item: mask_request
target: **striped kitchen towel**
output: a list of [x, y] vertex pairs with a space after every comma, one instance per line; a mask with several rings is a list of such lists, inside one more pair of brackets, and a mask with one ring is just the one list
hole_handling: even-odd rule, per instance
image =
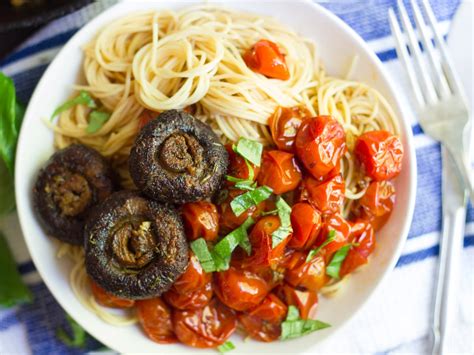
[[[406, 245], [395, 269], [370, 301], [351, 323], [334, 337], [322, 344], [318, 351], [329, 353], [389, 353], [393, 352], [427, 353], [429, 349], [430, 312], [434, 287], [441, 223], [441, 158], [439, 144], [424, 135], [413, 113], [411, 117], [418, 165], [418, 185], [415, 214]], [[29, 256], [20, 231], [16, 215], [12, 214], [0, 220], [0, 229], [5, 233], [12, 248], [20, 271], [35, 296], [33, 304], [6, 310], [0, 310], [0, 354], [13, 353], [57, 354], [85, 352], [66, 347], [55, 336], [56, 330], [66, 324], [64, 312], [51, 295], [39, 277]], [[20, 101], [27, 103], [39, 79], [49, 63], [68, 39], [89, 20], [116, 1], [104, 0], [92, 4], [77, 12], [54, 21], [40, 30], [0, 63], [0, 70], [14, 79]], [[400, 92], [409, 92], [409, 86], [395, 52], [387, 17], [387, 8], [396, 6], [396, 0], [374, 0], [344, 1], [340, 0], [320, 3], [340, 17], [364, 38], [384, 63], [386, 68], [395, 80]], [[472, 314], [474, 257], [474, 212], [471, 207], [468, 212], [462, 264], [462, 269], [465, 277], [458, 294], [460, 307], [456, 316], [456, 330], [452, 348], [454, 352], [473, 353], [473, 318]], [[459, 5], [459, 0], [430, 0], [444, 35], [448, 35], [451, 20]], [[91, 338], [85, 350], [95, 350], [102, 346]]]

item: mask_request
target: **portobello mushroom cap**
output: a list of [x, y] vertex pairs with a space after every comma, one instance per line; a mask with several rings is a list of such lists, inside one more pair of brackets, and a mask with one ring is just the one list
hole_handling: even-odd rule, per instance
[[144, 198], [134, 191], [120, 191], [113, 194], [95, 209], [94, 213], [90, 215], [84, 231], [85, 245], [85, 260], [87, 273], [93, 280], [108, 292], [118, 297], [130, 299], [145, 299], [159, 296], [170, 288], [174, 282], [186, 269], [188, 261], [188, 248], [181, 218], [177, 211], [172, 207]]
[[149, 122], [140, 132], [132, 148], [129, 161], [130, 172], [133, 180], [140, 191], [152, 199], [165, 202], [180, 204], [212, 197], [219, 188], [227, 171], [228, 163], [228, 154], [216, 135], [209, 126], [183, 111], [171, 110], [162, 113], [155, 119]]
[[114, 191], [113, 173], [105, 159], [95, 150], [80, 144], [74, 144], [64, 149], [57, 151], [40, 171], [33, 188], [33, 203], [38, 216], [47, 234], [67, 243], [78, 245], [83, 245], [83, 229], [85, 221], [92, 207], [102, 201]]

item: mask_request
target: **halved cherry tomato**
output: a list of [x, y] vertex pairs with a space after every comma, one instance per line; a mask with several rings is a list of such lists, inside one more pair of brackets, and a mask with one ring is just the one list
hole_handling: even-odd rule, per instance
[[141, 130], [147, 123], [156, 118], [159, 114], [159, 113], [146, 109], [140, 114], [139, 119], [139, 130]]
[[250, 337], [256, 340], [265, 342], [269, 342], [277, 340], [280, 336], [281, 332], [281, 327], [280, 323], [274, 323], [266, 321], [258, 317], [243, 313], [238, 315], [238, 318], [241, 324]]
[[293, 152], [294, 142], [298, 129], [306, 117], [310, 117], [310, 112], [305, 108], [301, 106], [297, 106], [293, 107], [278, 107], [268, 121], [274, 144], [278, 147], [277, 148], [284, 151]]
[[276, 44], [268, 40], [262, 39], [253, 45], [243, 56], [243, 58], [248, 67], [254, 71], [271, 78], [285, 80], [289, 79], [290, 75], [286, 63], [285, 58]]
[[175, 333], [180, 342], [189, 346], [200, 348], [214, 348], [224, 343], [232, 334], [236, 328], [237, 322], [235, 313], [217, 300], [213, 299], [210, 303], [203, 308], [194, 310], [175, 310], [173, 313], [173, 323]]
[[299, 311], [300, 315], [302, 319], [314, 318], [318, 303], [318, 296], [316, 291], [306, 290], [299, 290], [285, 283], [276, 289], [276, 293], [288, 306], [293, 305], [297, 307]]
[[183, 310], [188, 309], [198, 309], [202, 308], [207, 305], [210, 301], [212, 297], [213, 293], [212, 288], [212, 282], [208, 282], [204, 287], [196, 290], [185, 293], [177, 293], [173, 287], [170, 290], [163, 294], [163, 297], [166, 302], [174, 308]]
[[306, 261], [306, 256], [302, 256], [294, 268], [286, 270], [285, 281], [294, 287], [303, 288], [313, 291], [318, 291], [326, 284], [329, 279], [326, 273], [326, 266], [323, 256], [317, 255], [307, 262]]
[[263, 153], [261, 169], [258, 178], [258, 183], [262, 186], [266, 185], [273, 189], [274, 194], [281, 194], [296, 189], [301, 180], [301, 173], [295, 161], [293, 154], [286, 152], [275, 150], [270, 151], [266, 151]]
[[144, 331], [150, 339], [158, 343], [166, 344], [167, 343], [173, 343], [177, 341], [176, 337], [173, 331], [173, 326], [171, 318], [171, 309], [159, 298], [153, 298], [155, 299], [140, 300], [136, 302], [138, 318]]
[[91, 290], [95, 300], [101, 305], [106, 307], [115, 308], [132, 308], [135, 304], [134, 300], [125, 299], [117, 297], [109, 293], [89, 278], [90, 282]]
[[304, 121], [298, 130], [295, 141], [295, 147], [297, 156], [311, 174], [318, 179], [322, 178], [335, 168], [346, 151], [345, 134], [343, 126], [330, 116], [318, 116]]
[[364, 167], [366, 175], [377, 181], [388, 180], [397, 176], [400, 172], [402, 167], [403, 151], [402, 143], [398, 137], [386, 131], [381, 130], [379, 131], [370, 131], [363, 134], [356, 141], [354, 152], [356, 156]]
[[344, 218], [341, 214], [335, 213], [337, 214], [323, 215], [323, 226], [320, 233], [318, 239], [315, 244], [319, 246], [326, 240], [330, 231], [333, 230], [335, 231], [335, 235], [334, 240], [324, 247], [323, 250], [325, 257], [326, 262], [329, 262], [334, 252], [335, 252], [343, 246], [346, 245], [351, 231], [351, 226]]
[[242, 270], [231, 266], [228, 270], [215, 274], [215, 292], [221, 301], [226, 305], [231, 308], [239, 311], [243, 311], [251, 308], [257, 305], [263, 300], [270, 290], [270, 288], [266, 281], [255, 273], [247, 270]]
[[314, 207], [309, 204], [304, 202], [293, 204], [291, 215], [291, 222], [293, 230], [293, 233], [288, 245], [289, 247], [302, 250], [312, 247], [318, 236], [321, 226], [321, 215]]
[[291, 269], [295, 268], [297, 264], [299, 264], [301, 259], [306, 257], [307, 253], [302, 252], [294, 249], [287, 248], [281, 260], [280, 259], [278, 270], [282, 270], [284, 272]]
[[234, 189], [230, 189], [227, 197], [219, 206], [219, 224], [221, 232], [225, 234], [237, 228], [245, 222], [247, 218], [251, 216], [255, 219], [263, 211], [266, 206], [265, 201], [262, 202], [256, 206], [252, 206], [239, 216], [235, 216], [230, 205], [231, 201], [237, 196], [242, 194], [246, 192], [246, 191]]
[[345, 184], [341, 175], [337, 175], [323, 182], [317, 180], [310, 176], [306, 177], [301, 185], [300, 200], [309, 202], [316, 208], [323, 213], [331, 212], [334, 213], [340, 212], [345, 199]]
[[375, 231], [379, 230], [387, 221], [391, 213], [395, 199], [396, 194], [395, 192], [395, 188], [390, 181], [385, 181], [377, 182], [373, 181], [369, 186], [365, 194], [358, 202], [353, 212], [356, 217], [370, 222]]
[[349, 240], [352, 243], [356, 243], [356, 245], [352, 246], [342, 264], [340, 271], [340, 276], [343, 277], [354, 270], [361, 265], [366, 264], [369, 256], [375, 248], [376, 243], [374, 230], [370, 224], [364, 221], [357, 221], [352, 225]]
[[188, 265], [186, 271], [176, 280], [172, 286], [171, 290], [179, 294], [186, 294], [194, 292], [203, 289], [208, 283], [212, 281], [212, 277], [211, 274], [204, 272], [200, 263], [194, 253], [190, 252], [190, 257]]
[[287, 308], [286, 304], [279, 299], [274, 293], [270, 293], [261, 303], [254, 308], [249, 311], [248, 314], [269, 322], [276, 323], [283, 321], [287, 314]]
[[[260, 169], [261, 168], [249, 162], [248, 161], [248, 166], [244, 158], [235, 152], [234, 151], [231, 144], [229, 144], [225, 147], [228, 153], [229, 159], [229, 164], [227, 172], [227, 175], [237, 178], [242, 179], [249, 179], [250, 175], [249, 175], [249, 164], [253, 171], [253, 182], [257, 179]], [[228, 186], [233, 186], [234, 183], [227, 181]]]
[[189, 240], [195, 240], [201, 237], [208, 241], [213, 241], [217, 238], [219, 229], [219, 217], [216, 206], [213, 203], [205, 201], [199, 201], [197, 202], [187, 203], [182, 206], [182, 216], [186, 235]]

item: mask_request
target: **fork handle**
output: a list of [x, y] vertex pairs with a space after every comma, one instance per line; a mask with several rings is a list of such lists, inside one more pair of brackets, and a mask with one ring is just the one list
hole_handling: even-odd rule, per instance
[[471, 169], [470, 164], [466, 155], [464, 152], [464, 149], [459, 149], [460, 144], [456, 144], [456, 148], [453, 148], [448, 145], [447, 148], [450, 154], [454, 161], [460, 178], [465, 188], [468, 192], [471, 203], [474, 207], [474, 181], [471, 175]]

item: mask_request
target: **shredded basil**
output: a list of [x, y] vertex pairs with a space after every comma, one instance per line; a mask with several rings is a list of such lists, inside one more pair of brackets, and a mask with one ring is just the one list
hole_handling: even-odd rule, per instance
[[227, 175], [226, 178], [228, 181], [236, 183], [234, 184], [235, 188], [243, 190], [253, 191], [257, 187], [257, 183], [252, 180], [248, 179], [242, 179], [230, 176]]
[[90, 113], [89, 118], [89, 123], [86, 131], [90, 134], [97, 132], [109, 119], [111, 115], [109, 113], [101, 111], [95, 111], [95, 110]]
[[259, 167], [261, 163], [261, 158], [263, 150], [263, 145], [260, 143], [243, 137], [242, 136], [234, 147], [234, 151], [250, 162]]
[[76, 105], [84, 105], [90, 108], [96, 108], [97, 106], [94, 100], [91, 96], [87, 91], [81, 90], [78, 96], [75, 97], [65, 102], [54, 110], [53, 114], [51, 116], [51, 120], [55, 117], [60, 113]]
[[237, 217], [239, 216], [251, 207], [256, 205], [270, 197], [272, 193], [272, 189], [266, 186], [261, 186], [236, 197], [231, 201], [230, 205], [232, 210]]
[[226, 341], [225, 343], [221, 345], [217, 348], [220, 353], [225, 353], [227, 352], [235, 349], [235, 345], [230, 341]]
[[283, 340], [295, 338], [303, 336], [315, 331], [324, 329], [330, 327], [329, 324], [318, 320], [314, 320], [310, 319], [304, 320], [300, 318], [298, 309], [294, 305], [290, 305], [288, 308], [287, 318], [281, 325], [281, 334], [280, 339]]
[[333, 241], [335, 240], [336, 234], [335, 230], [330, 230], [328, 233], [327, 238], [320, 246], [310, 251], [307, 256], [306, 261], [306, 262], [310, 261], [313, 257], [319, 253], [319, 251]]
[[340, 271], [341, 266], [347, 255], [349, 251], [352, 246], [353, 245], [349, 244], [342, 247], [337, 251], [336, 251], [327, 267], [326, 268], [326, 273], [327, 275], [332, 277], [333, 278], [339, 279], [340, 277], [339, 273]]
[[191, 243], [190, 246], [192, 250], [198, 259], [204, 271], [209, 273], [215, 271], [216, 267], [214, 259], [211, 253], [208, 248], [207, 244], [204, 238], [199, 238]]
[[66, 316], [69, 326], [71, 330], [72, 336], [68, 335], [68, 334], [63, 328], [59, 328], [56, 333], [57, 338], [62, 341], [65, 345], [76, 348], [84, 348], [86, 344], [87, 337], [87, 333], [85, 331], [72, 317], [67, 314]]
[[274, 248], [280, 244], [289, 234], [291, 234], [293, 230], [291, 224], [290, 216], [291, 212], [291, 208], [281, 196], [279, 196], [276, 202], [277, 212], [278, 210], [278, 215], [280, 219], [280, 227], [272, 233], [272, 248]]

